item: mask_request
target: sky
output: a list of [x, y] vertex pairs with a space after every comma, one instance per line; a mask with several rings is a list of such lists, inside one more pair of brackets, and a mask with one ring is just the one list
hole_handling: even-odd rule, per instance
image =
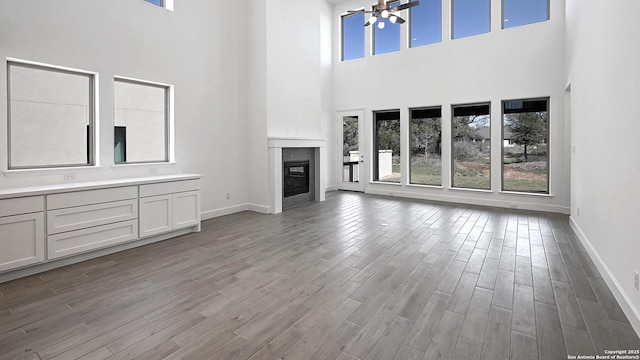
[[[365, 22], [369, 19], [369, 14], [359, 14], [343, 17], [343, 41], [344, 47], [343, 60], [350, 60], [364, 57], [365, 47], [365, 31], [374, 31], [374, 53], [379, 54], [400, 50], [400, 35], [401, 27], [410, 26], [410, 47], [415, 47], [435, 43], [442, 41], [442, 0], [420, 0], [420, 5], [408, 10], [401, 11], [397, 14], [409, 22], [403, 25], [393, 24], [387, 21], [384, 29], [378, 29], [377, 23], [372, 26], [364, 27]], [[453, 0], [453, 27], [452, 38], [455, 39], [490, 32], [490, 0]], [[508, 28], [548, 20], [548, 0], [503, 0], [504, 12], [503, 27]]]

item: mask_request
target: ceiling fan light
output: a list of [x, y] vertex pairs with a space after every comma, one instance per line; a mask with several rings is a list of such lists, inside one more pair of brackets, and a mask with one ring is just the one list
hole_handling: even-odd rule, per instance
[[389, 16], [389, 11], [385, 9], [385, 11], [384, 9], [381, 13], [381, 17], [384, 18], [388, 18]]
[[397, 16], [393, 15], [389, 17], [389, 21], [394, 24], [395, 24], [398, 18]]
[[376, 23], [377, 19], [378, 18], [374, 15], [372, 15], [369, 19], [368, 21], [369, 25], [372, 25]]
[[380, 29], [384, 29], [385, 25], [385, 23], [382, 19], [378, 24], [378, 28]]

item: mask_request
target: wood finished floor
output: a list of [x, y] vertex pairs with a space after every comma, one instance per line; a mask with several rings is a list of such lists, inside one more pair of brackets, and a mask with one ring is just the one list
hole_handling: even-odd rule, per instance
[[204, 222], [202, 232], [99, 258], [0, 285], [0, 359], [436, 359], [567, 359], [567, 355], [604, 354], [605, 349], [640, 349], [640, 340], [568, 224], [567, 216], [385, 198], [346, 192], [333, 192], [324, 203], [310, 203], [276, 216], [245, 212]]

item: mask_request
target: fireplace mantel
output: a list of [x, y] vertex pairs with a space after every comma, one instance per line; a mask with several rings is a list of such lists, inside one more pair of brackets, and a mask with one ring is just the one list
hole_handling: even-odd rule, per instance
[[283, 165], [282, 148], [315, 148], [315, 197], [316, 201], [325, 201], [324, 173], [321, 173], [322, 165], [325, 161], [326, 153], [326, 139], [308, 138], [268, 137], [269, 159], [269, 212], [277, 214], [282, 212], [283, 189]]

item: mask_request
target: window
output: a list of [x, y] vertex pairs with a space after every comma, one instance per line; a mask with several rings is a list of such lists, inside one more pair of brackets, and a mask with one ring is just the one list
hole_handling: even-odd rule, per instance
[[384, 111], [374, 112], [374, 155], [374, 172], [373, 181], [400, 183], [401, 179], [400, 168], [401, 159], [400, 146], [400, 114], [399, 110], [394, 110], [390, 111]]
[[169, 160], [168, 152], [169, 126], [169, 98], [170, 86], [126, 79], [116, 78], [114, 87], [115, 97], [114, 108], [115, 117], [114, 140], [114, 163], [134, 163], [165, 162]]
[[453, 167], [452, 186], [458, 188], [482, 189], [491, 190], [490, 178], [491, 162], [490, 142], [490, 104], [476, 104], [474, 105], [465, 105], [453, 106], [452, 137], [452, 147]]
[[365, 32], [364, 28], [365, 18], [364, 12], [351, 15], [346, 15], [342, 16], [342, 60], [345, 61], [364, 57], [365, 49]]
[[441, 186], [442, 182], [441, 146], [442, 142], [441, 133], [441, 107], [434, 108], [414, 109], [410, 110], [411, 115], [410, 128], [410, 183], [412, 184]]
[[9, 144], [8, 159], [9, 169], [27, 169], [94, 165], [94, 140], [94, 74], [44, 65], [34, 65], [20, 62], [8, 61], [8, 110]]
[[490, 0], [452, 0], [453, 22], [453, 39], [461, 38], [465, 37], [490, 32]]
[[164, 0], [144, 0], [148, 2], [156, 5], [162, 7], [164, 6], [163, 1]]
[[502, 174], [503, 178], [502, 189], [508, 191], [539, 193], [548, 193], [548, 158], [548, 137], [549, 133], [548, 110], [548, 99], [539, 99], [537, 100], [519, 100], [503, 102], [503, 165]]
[[[392, 52], [400, 50], [400, 31], [401, 25], [398, 23], [393, 23], [388, 20], [383, 20], [381, 19], [373, 25], [373, 34], [374, 38], [373, 53], [374, 55]], [[388, 8], [392, 7], [396, 7], [402, 4], [398, 1], [388, 3]]]
[[147, 2], [166, 9], [169, 10], [173, 11], [174, 9], [174, 0], [144, 0]]
[[503, 0], [503, 16], [502, 23], [503, 29], [549, 20], [549, 0], [529, 0], [525, 1], [519, 0]]
[[410, 47], [415, 47], [440, 42], [442, 41], [442, 0], [421, 0], [419, 5], [410, 9]]

